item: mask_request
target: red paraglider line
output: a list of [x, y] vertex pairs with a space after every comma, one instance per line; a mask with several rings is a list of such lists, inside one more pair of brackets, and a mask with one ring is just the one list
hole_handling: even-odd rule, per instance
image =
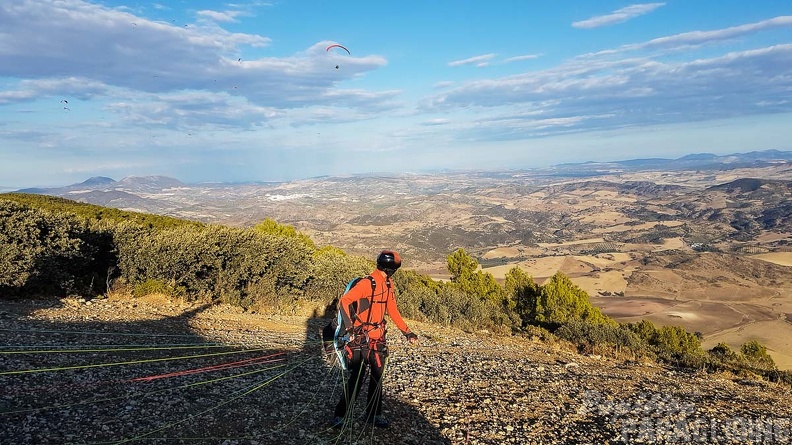
[[277, 353], [275, 354], [267, 355], [239, 361], [192, 369], [176, 372], [130, 379], [126, 382], [150, 382], [150, 381], [168, 377], [181, 376], [198, 373], [229, 369], [247, 366], [270, 363], [284, 360], [284, 358], [277, 358], [285, 353]]
[[344, 49], [347, 53], [351, 55], [351, 52], [345, 47], [339, 44], [331, 44], [333, 45], [329, 45], [326, 49], [326, 51], [328, 51], [332, 48], [336, 47]]

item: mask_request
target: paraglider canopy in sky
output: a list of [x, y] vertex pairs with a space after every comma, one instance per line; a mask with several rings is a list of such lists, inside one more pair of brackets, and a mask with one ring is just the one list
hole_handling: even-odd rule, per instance
[[[351, 55], [351, 52], [345, 47], [339, 44], [331, 44], [326, 48], [326, 52], [328, 52], [332, 49], [334, 48], [338, 48], [342, 49], [347, 52], [347, 54]], [[339, 65], [335, 65], [335, 69], [339, 69]]]
[[333, 45], [329, 45], [326, 49], [326, 51], [329, 51], [333, 48], [340, 48], [347, 52], [347, 54], [351, 55], [350, 51], [345, 47], [339, 44], [331, 44]]

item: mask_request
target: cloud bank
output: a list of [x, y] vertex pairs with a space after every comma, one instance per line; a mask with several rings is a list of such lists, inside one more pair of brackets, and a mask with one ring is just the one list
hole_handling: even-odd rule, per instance
[[581, 21], [573, 22], [572, 26], [576, 28], [589, 29], [612, 25], [625, 22], [632, 19], [649, 13], [665, 5], [665, 3], [647, 3], [643, 4], [636, 4], [621, 8], [605, 15], [597, 16]]

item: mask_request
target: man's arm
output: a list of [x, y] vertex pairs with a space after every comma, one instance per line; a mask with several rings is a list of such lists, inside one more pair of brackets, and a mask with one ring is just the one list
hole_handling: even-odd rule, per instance
[[392, 293], [388, 299], [386, 307], [386, 311], [396, 325], [403, 333], [410, 343], [413, 343], [417, 341], [417, 335], [411, 332], [404, 321], [398, 309], [395, 299], [395, 293]]

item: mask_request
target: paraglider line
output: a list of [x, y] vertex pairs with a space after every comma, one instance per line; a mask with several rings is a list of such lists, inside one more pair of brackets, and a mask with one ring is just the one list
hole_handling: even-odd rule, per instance
[[255, 349], [205, 354], [190, 355], [186, 356], [160, 358], [154, 359], [138, 360], [123, 362], [117, 362], [101, 364], [94, 364], [71, 366], [50, 368], [34, 369], [8, 371], [0, 372], [0, 376], [9, 375], [37, 373], [58, 371], [93, 368], [116, 366], [135, 364], [159, 362], [166, 361], [197, 358], [223, 355], [243, 353], [258, 351], [263, 351], [263, 348]]
[[[224, 377], [203, 381], [162, 389], [138, 394], [143, 397], [160, 393], [170, 391], [204, 385], [237, 378], [283, 367], [285, 364], [279, 365]], [[0, 416], [5, 415], [30, 412], [63, 409], [84, 405], [96, 403], [101, 403], [118, 400], [127, 400], [127, 396], [116, 397], [90, 400], [70, 404], [56, 405], [47, 407], [33, 408], [20, 410], [0, 412]]]

